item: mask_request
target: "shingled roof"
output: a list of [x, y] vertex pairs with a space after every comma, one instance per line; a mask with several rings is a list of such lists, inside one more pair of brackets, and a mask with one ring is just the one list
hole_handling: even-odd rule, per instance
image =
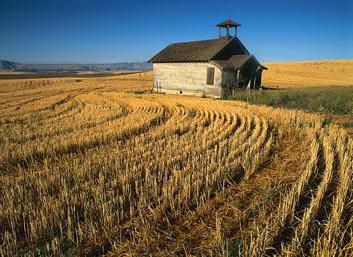
[[221, 38], [217, 39], [187, 42], [170, 44], [165, 48], [150, 59], [149, 62], [155, 63], [176, 62], [202, 62], [209, 61], [227, 45], [235, 38]]

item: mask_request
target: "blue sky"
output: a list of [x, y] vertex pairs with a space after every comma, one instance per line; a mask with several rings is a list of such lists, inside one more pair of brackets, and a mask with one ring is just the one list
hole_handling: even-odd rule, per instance
[[29, 63], [104, 63], [128, 61], [143, 61], [149, 58], [169, 43], [175, 42], [215, 38], [219, 35], [215, 24], [229, 17], [241, 24], [238, 35], [247, 48], [261, 61], [284, 61], [342, 59], [353, 59], [353, 0], [298, 0], [294, 1], [226, 0], [173, 0], [126, 1], [72, 0], [42, 0], [0, 0], [0, 59]]

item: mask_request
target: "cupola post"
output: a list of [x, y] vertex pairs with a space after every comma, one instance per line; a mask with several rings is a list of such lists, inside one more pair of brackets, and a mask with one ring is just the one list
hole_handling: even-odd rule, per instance
[[[231, 38], [232, 37], [236, 37], [237, 35], [237, 27], [241, 26], [240, 25], [239, 23], [233, 21], [228, 18], [224, 21], [219, 23], [216, 25], [219, 29], [219, 38], [224, 37]], [[231, 35], [230, 32], [230, 28], [234, 28], [234, 35]], [[226, 35], [224, 36], [222, 34], [222, 29], [225, 29], [226, 31]]]

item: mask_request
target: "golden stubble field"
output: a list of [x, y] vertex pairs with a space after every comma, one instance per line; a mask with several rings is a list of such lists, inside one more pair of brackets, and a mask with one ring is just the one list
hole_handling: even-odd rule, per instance
[[353, 248], [353, 143], [344, 131], [334, 126], [324, 127], [322, 117], [297, 111], [252, 106], [240, 102], [177, 96], [135, 93], [150, 87], [151, 73], [122, 76], [80, 79], [68, 78], [56, 79], [0, 80], [0, 256], [34, 255], [49, 256], [96, 256], [105, 254], [111, 256], [267, 256], [351, 256]]
[[311, 86], [311, 87], [332, 86], [353, 86], [353, 60], [326, 60], [323, 61], [288, 62], [266, 63], [263, 64], [269, 69], [263, 72], [263, 85], [271, 87], [288, 88], [306, 87]]

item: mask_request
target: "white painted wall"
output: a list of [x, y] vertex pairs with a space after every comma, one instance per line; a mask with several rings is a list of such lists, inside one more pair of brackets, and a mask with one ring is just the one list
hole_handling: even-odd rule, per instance
[[[222, 73], [221, 69], [214, 65], [210, 63], [153, 63], [153, 71], [154, 87], [156, 90], [156, 84], [161, 90], [161, 92], [172, 93], [177, 93], [178, 95], [181, 90], [185, 94], [190, 94], [210, 96], [221, 96], [222, 77]], [[207, 71], [207, 67], [215, 67], [215, 81], [214, 85], [206, 85]]]

